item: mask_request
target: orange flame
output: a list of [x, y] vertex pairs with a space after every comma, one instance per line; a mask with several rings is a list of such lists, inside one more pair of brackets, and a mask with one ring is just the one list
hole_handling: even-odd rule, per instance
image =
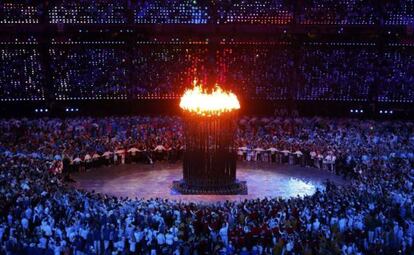
[[208, 116], [219, 115], [226, 112], [230, 112], [234, 110], [240, 109], [240, 105], [236, 95], [231, 92], [226, 92], [221, 89], [218, 85], [209, 93], [204, 89], [203, 90], [202, 85], [197, 85], [197, 81], [194, 81], [194, 85], [193, 89], [187, 89], [181, 98], [180, 105], [182, 109], [204, 116]]

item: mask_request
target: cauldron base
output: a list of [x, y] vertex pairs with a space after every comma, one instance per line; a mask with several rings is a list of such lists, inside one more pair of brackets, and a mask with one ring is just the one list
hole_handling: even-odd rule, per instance
[[216, 195], [247, 195], [248, 193], [247, 185], [245, 181], [239, 181], [237, 180], [233, 183], [228, 185], [222, 186], [215, 186], [211, 187], [199, 186], [189, 185], [183, 180], [178, 181], [173, 181], [172, 190], [175, 193], [186, 195], [200, 195], [204, 194], [209, 195], [215, 194]]

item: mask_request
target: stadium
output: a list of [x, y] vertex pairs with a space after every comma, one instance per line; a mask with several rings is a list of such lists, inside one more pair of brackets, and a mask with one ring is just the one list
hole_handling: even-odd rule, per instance
[[0, 2], [0, 254], [75, 254], [221, 255], [378, 254], [414, 254], [414, 124], [414, 0], [311, 0], [307, 1], [273, 0], [77, 0], [6, 0]]

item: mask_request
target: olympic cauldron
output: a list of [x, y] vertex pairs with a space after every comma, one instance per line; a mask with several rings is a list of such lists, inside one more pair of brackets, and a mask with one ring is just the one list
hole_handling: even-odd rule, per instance
[[173, 191], [182, 194], [247, 194], [247, 187], [246, 183], [236, 179], [236, 168], [237, 154], [235, 142], [235, 138], [237, 125], [237, 115], [240, 105], [236, 95], [230, 92], [226, 92], [217, 86], [209, 92], [203, 89], [201, 85], [194, 84], [194, 88], [185, 92], [181, 99], [180, 106], [183, 111], [185, 145], [183, 161], [183, 180], [173, 182]]

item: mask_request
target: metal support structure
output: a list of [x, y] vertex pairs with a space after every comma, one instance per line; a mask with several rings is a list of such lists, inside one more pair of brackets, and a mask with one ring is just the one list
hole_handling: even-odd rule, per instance
[[236, 129], [237, 125], [236, 120], [237, 115], [236, 111], [208, 117], [190, 113], [185, 113], [184, 122], [185, 148], [183, 163], [183, 180], [178, 182], [174, 182], [173, 189], [183, 194], [247, 194], [247, 188], [245, 182], [240, 182], [236, 179], [237, 159], [235, 140]]

